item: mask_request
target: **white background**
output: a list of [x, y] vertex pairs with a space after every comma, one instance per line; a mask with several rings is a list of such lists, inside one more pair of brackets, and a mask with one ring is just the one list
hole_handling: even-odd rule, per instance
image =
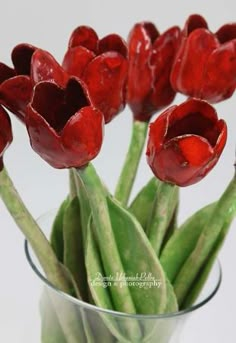
[[[50, 1], [42, 0], [37, 2], [28, 0], [14, 1], [8, 0], [1, 4], [0, 33], [1, 31], [0, 60], [10, 64], [10, 51], [17, 43], [28, 42], [52, 52], [58, 60], [62, 59], [70, 33], [77, 26], [84, 24], [93, 26], [100, 36], [114, 31], [125, 37], [134, 23], [143, 20], [152, 20], [162, 31], [175, 24], [182, 26], [187, 16], [192, 13], [202, 13], [207, 19], [213, 32], [225, 22], [236, 21], [236, 2], [232, 0], [220, 1], [158, 1], [113, 1], [109, 0], [95, 1]], [[9, 343], [36, 343], [30, 334], [36, 330], [37, 319], [35, 317], [39, 283], [28, 266], [23, 252], [23, 237], [0, 201], [0, 271], [1, 275], [0, 288], [0, 342]], [[6, 155], [5, 162], [10, 174], [29, 209], [37, 218], [41, 213], [58, 206], [67, 193], [67, 172], [54, 170], [38, 157], [30, 148], [25, 128], [13, 117], [14, 142]], [[235, 223], [234, 223], [220, 257], [224, 272], [223, 285], [215, 298], [189, 322], [184, 343], [194, 343], [199, 342], [218, 343], [223, 342], [232, 343], [236, 341], [235, 318], [236, 294], [236, 273], [235, 269], [236, 251]], [[220, 162], [207, 178], [198, 184], [182, 190], [182, 202], [180, 213], [181, 220], [201, 206], [216, 199], [222, 192], [233, 175], [233, 168], [236, 138], [236, 94], [235, 97], [217, 106], [219, 115], [227, 121], [229, 129], [228, 143]], [[106, 136], [102, 151], [94, 163], [109, 187], [113, 189], [123, 161], [131, 130], [131, 113], [127, 110], [106, 127]], [[144, 158], [136, 185], [136, 191], [148, 178], [150, 174]], [[177, 97], [176, 102], [181, 100]]]

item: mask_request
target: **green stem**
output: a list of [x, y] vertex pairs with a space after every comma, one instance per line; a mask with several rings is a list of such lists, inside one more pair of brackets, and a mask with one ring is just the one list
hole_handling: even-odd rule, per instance
[[[0, 195], [10, 213], [18, 226], [30, 244], [36, 255], [43, 269], [48, 280], [57, 288], [66, 293], [71, 294], [75, 291], [70, 277], [65, 269], [58, 260], [50, 244], [38, 225], [29, 212], [24, 204], [7, 173], [6, 169], [3, 169], [0, 175]], [[68, 343], [77, 343], [79, 337], [84, 337], [80, 323], [78, 323], [76, 313], [73, 308], [71, 308], [70, 304], [64, 304], [63, 312], [59, 301], [55, 300], [54, 305], [61, 325], [65, 334]]]
[[15, 188], [5, 168], [0, 174], [0, 195], [6, 206], [8, 210], [14, 219], [16, 223], [29, 242], [35, 253], [49, 281], [64, 292], [71, 293], [71, 286], [68, 281], [67, 281], [62, 268], [50, 244], [38, 225], [33, 218], [25, 206], [23, 202]]
[[147, 131], [148, 127], [148, 123], [146, 122], [134, 121], [133, 124], [132, 135], [130, 143], [124, 164], [122, 170], [121, 174], [119, 178], [115, 193], [115, 198], [120, 201], [122, 205], [126, 206], [128, 202], [134, 181], [136, 176], [139, 163], [142, 153], [146, 138]]
[[70, 193], [70, 197], [71, 201], [73, 199], [75, 199], [73, 198], [77, 196], [76, 182], [73, 170], [71, 167], [69, 170], [69, 179]]
[[234, 216], [234, 209], [236, 201], [236, 179], [235, 176], [220, 199], [217, 203], [210, 218], [206, 223], [195, 248], [183, 266], [174, 283], [174, 287], [177, 297], [180, 307], [188, 292], [193, 283], [195, 278], [200, 271], [206, 261], [208, 257], [211, 253], [219, 237], [224, 226], [225, 221], [229, 217]]
[[153, 211], [150, 222], [147, 229], [147, 234], [150, 241], [157, 255], [159, 256], [160, 250], [167, 230], [171, 221], [176, 205], [177, 198], [175, 193], [179, 192], [176, 186], [167, 183], [161, 182], [159, 186], [157, 191], [156, 200], [154, 204]]
[[[101, 255], [105, 270], [107, 275], [114, 275], [114, 272], [123, 273], [123, 268], [114, 236], [109, 215], [108, 207], [105, 194], [104, 193], [104, 188], [95, 170], [91, 164], [83, 169], [78, 170], [78, 173], [83, 183], [88, 195], [92, 213], [96, 235], [96, 239], [98, 240], [98, 245], [100, 249]], [[113, 301], [116, 309], [128, 313], [134, 313], [136, 312], [129, 289], [126, 287], [116, 287], [111, 286], [110, 290], [112, 295]], [[104, 241], [106, 246], [104, 249]]]

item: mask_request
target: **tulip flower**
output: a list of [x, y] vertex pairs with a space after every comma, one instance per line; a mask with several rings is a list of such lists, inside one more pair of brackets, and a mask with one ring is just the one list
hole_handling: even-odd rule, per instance
[[134, 115], [134, 119], [142, 121], [148, 121], [153, 114], [164, 107], [168, 106], [173, 100], [176, 93], [172, 88], [169, 79], [173, 61], [179, 44], [180, 30], [178, 27], [173, 27], [160, 35], [155, 26], [149, 22], [143, 22], [135, 25], [130, 33], [128, 42], [129, 54], [129, 65], [127, 91], [127, 101]]
[[6, 111], [0, 106], [0, 172], [3, 168], [3, 155], [5, 151], [13, 140], [12, 132], [10, 119]]
[[107, 36], [100, 40], [98, 39], [97, 35], [93, 29], [86, 26], [79, 26], [72, 34], [69, 43], [68, 49], [63, 60], [62, 66], [47, 52], [39, 49], [34, 55], [32, 61], [32, 78], [35, 83], [44, 80], [53, 80], [58, 84], [64, 87], [70, 76], [76, 76], [86, 83], [91, 99], [95, 107], [99, 109], [103, 113], [106, 123], [110, 122], [125, 106], [125, 88], [126, 84], [128, 63], [127, 62], [127, 48], [125, 43], [120, 36], [113, 34]]
[[171, 83], [173, 88], [177, 91], [189, 96], [204, 99], [211, 103], [216, 103], [231, 97], [234, 92], [236, 85], [236, 23], [228, 24], [221, 27], [215, 34], [209, 31], [206, 21], [200, 15], [193, 15], [188, 18], [182, 33], [181, 45], [172, 68], [171, 77]]
[[102, 113], [97, 109], [92, 106], [86, 87], [77, 78], [70, 78], [64, 88], [51, 81], [44, 81], [40, 82], [35, 86], [31, 103], [27, 106], [26, 123], [32, 148], [46, 161], [52, 166], [56, 168], [82, 167], [95, 158], [101, 148], [103, 137], [103, 127], [104, 121]]
[[31, 96], [33, 87], [32, 83], [30, 79], [30, 73], [31, 59], [33, 54], [36, 49], [34, 46], [27, 44], [19, 44], [13, 49], [12, 54], [12, 60], [14, 68], [9, 67], [3, 63], [0, 63], [0, 103], [10, 110], [13, 113], [21, 120], [24, 121], [26, 107], [30, 101]]
[[101, 39], [99, 39], [95, 31], [91, 28], [87, 26], [80, 26], [73, 31], [69, 41], [69, 45], [62, 64], [64, 69], [71, 75], [74, 75], [80, 78], [86, 83], [94, 105], [104, 114], [105, 122], [108, 123], [120, 112], [125, 108], [125, 90], [127, 75], [127, 49], [126, 44], [122, 38], [116, 34], [111, 34]]
[[196, 99], [191, 99], [178, 106], [172, 106], [162, 113], [150, 127], [147, 153], [147, 159], [148, 163], [156, 177], [163, 181], [181, 186], [187, 186], [197, 182], [207, 175], [217, 162], [222, 152], [226, 142], [227, 134], [227, 128], [224, 120], [218, 120], [217, 114], [212, 106], [205, 101]]

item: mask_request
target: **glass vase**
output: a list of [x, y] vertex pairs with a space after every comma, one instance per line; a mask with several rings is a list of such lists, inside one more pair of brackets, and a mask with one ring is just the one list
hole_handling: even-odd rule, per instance
[[[31, 248], [26, 241], [25, 246], [26, 257], [41, 285], [42, 290], [39, 305], [41, 321], [40, 326], [40, 333], [37, 342], [46, 343], [110, 343], [114, 342], [127, 343], [182, 343], [182, 337], [184, 325], [191, 315], [210, 301], [216, 293], [219, 288], [221, 281], [221, 269], [219, 261], [216, 262], [202, 291], [198, 299], [194, 305], [185, 310], [175, 313], [159, 315], [134, 315], [117, 312], [100, 308], [77, 299], [56, 289], [45, 277], [41, 268]], [[50, 231], [56, 212], [57, 211], [53, 211], [41, 217], [38, 222], [46, 234]]]

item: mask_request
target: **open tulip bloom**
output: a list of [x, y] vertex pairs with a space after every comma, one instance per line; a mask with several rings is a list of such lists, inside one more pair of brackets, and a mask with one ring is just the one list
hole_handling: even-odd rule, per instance
[[[82, 25], [73, 31], [61, 65], [48, 51], [25, 44], [19, 44], [12, 52], [13, 69], [0, 62], [0, 196], [34, 251], [49, 282], [62, 291], [80, 299], [103, 308], [125, 313], [151, 315], [174, 313], [192, 306], [199, 295], [236, 214], [236, 178], [233, 177], [225, 191], [215, 202], [200, 210], [183, 224], [178, 224], [179, 189], [199, 182], [215, 168], [227, 142], [227, 125], [210, 103], [216, 103], [232, 96], [236, 85], [236, 23], [223, 25], [215, 34], [210, 31], [204, 18], [198, 15], [191, 15], [182, 30], [175, 26], [160, 34], [151, 22], [137, 23], [130, 32], [127, 44], [119, 35], [112, 34], [100, 39], [92, 28]], [[69, 168], [70, 186], [69, 194], [59, 209], [49, 241], [44, 235], [24, 204], [13, 184], [4, 165], [3, 156], [13, 139], [10, 119], [6, 109], [17, 116], [26, 127], [33, 150], [53, 168]], [[111, 194], [96, 172], [91, 162], [99, 153], [104, 139], [104, 126], [123, 110], [126, 103], [130, 106], [133, 118], [133, 132], [126, 159], [117, 184], [115, 195]], [[94, 286], [93, 280], [97, 272], [104, 277], [120, 274], [129, 279], [145, 273], [158, 280], [160, 286], [142, 287], [126, 284], [119, 288], [111, 282], [107, 288]], [[148, 140], [146, 150], [147, 162], [154, 175], [131, 202], [130, 195], [147, 136]], [[63, 323], [65, 317], [57, 313], [66, 342], [78, 342], [75, 331], [71, 331], [72, 340], [67, 340], [70, 322]], [[145, 334], [139, 326], [127, 330], [127, 337], [136, 337], [137, 341], [145, 341]], [[105, 326], [113, 340], [124, 338], [118, 328], [114, 329], [112, 322], [104, 321]], [[178, 91], [190, 97], [183, 102], [170, 106]], [[93, 334], [92, 328], [85, 327], [85, 342], [90, 342], [86, 333]], [[186, 243], [185, 237], [191, 237], [191, 244]], [[157, 113], [153, 121], [152, 116]]]

